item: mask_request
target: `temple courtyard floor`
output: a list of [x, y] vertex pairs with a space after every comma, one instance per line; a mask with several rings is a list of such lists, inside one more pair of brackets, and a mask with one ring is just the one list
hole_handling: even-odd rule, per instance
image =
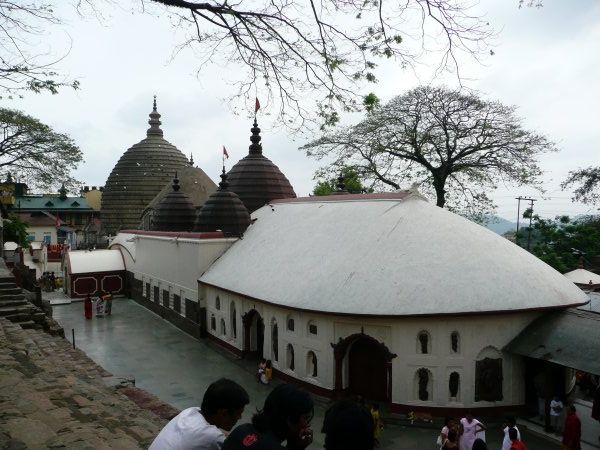
[[[200, 405], [203, 393], [210, 383], [221, 377], [227, 377], [241, 384], [248, 391], [251, 401], [239, 423], [249, 421], [253, 412], [262, 405], [271, 387], [258, 384], [254, 374], [255, 366], [247, 361], [238, 359], [206, 340], [198, 340], [188, 335], [153, 313], [129, 299], [116, 299], [113, 303], [113, 316], [85, 321], [83, 313], [83, 304], [79, 302], [54, 306], [54, 318], [64, 327], [66, 336], [71, 341], [73, 329], [76, 347], [84, 352], [97, 364], [118, 377], [133, 377], [137, 386], [153, 394], [163, 401], [179, 409]], [[420, 450], [436, 448], [437, 428], [427, 428], [405, 425], [402, 420], [395, 418], [387, 422], [380, 448], [385, 449]], [[323, 448], [323, 436], [320, 431], [328, 400], [315, 397], [316, 405], [313, 425], [315, 439], [310, 449]], [[526, 444], [530, 450], [549, 450], [560, 449], [559, 445], [526, 430], [526, 426], [521, 426]], [[489, 418], [487, 439], [490, 449], [501, 449], [501, 437], [498, 424], [503, 418]]]

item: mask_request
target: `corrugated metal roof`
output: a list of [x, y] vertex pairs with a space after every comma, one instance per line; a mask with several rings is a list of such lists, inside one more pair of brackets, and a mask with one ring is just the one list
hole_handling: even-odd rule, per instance
[[371, 199], [367, 196], [352, 201], [313, 198], [308, 201], [279, 201], [256, 211], [253, 216], [256, 220], [247, 230], [243, 238], [237, 242], [200, 278], [202, 282], [257, 299], [287, 307], [331, 313], [377, 315], [430, 315], [497, 312], [562, 307], [586, 303], [588, 298], [580, 289], [558, 272], [537, 258], [506, 239], [464, 218], [424, 201], [417, 193], [405, 198]]
[[76, 251], [68, 251], [68, 258], [71, 274], [94, 273], [125, 270], [123, 258], [119, 250], [94, 250], [92, 251], [82, 250]]
[[68, 210], [93, 210], [84, 197], [68, 197], [64, 200], [57, 196], [25, 196], [16, 198], [16, 205], [12, 208], [18, 211], [39, 210], [59, 211]]
[[573, 308], [562, 311], [551, 312], [540, 317], [533, 322], [505, 347], [506, 351], [524, 356], [549, 361], [564, 366], [600, 375], [600, 314]]

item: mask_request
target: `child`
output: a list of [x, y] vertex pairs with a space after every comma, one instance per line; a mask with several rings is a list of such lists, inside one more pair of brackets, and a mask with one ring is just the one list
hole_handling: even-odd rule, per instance
[[260, 376], [260, 382], [265, 385], [269, 384], [272, 378], [272, 364], [271, 360], [267, 360], [265, 364], [265, 368], [263, 372]]
[[379, 405], [377, 403], [373, 403], [371, 409], [371, 414], [373, 419], [374, 425], [374, 442], [376, 447], [379, 447], [380, 443], [380, 439], [383, 428], [383, 423], [379, 409]]
[[259, 363], [258, 367], [257, 380], [259, 382], [261, 382], [261, 378], [265, 371], [266, 365], [266, 359], [264, 358], [262, 358]]

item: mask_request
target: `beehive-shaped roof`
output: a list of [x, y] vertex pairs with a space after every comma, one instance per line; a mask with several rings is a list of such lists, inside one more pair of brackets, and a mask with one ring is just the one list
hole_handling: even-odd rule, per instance
[[296, 195], [289, 181], [274, 163], [263, 155], [260, 133], [256, 119], [251, 129], [252, 135], [250, 139], [249, 154], [233, 166], [228, 174], [229, 190], [236, 193], [242, 201], [250, 213], [254, 211], [275, 199], [295, 198]]
[[239, 197], [228, 189], [228, 177], [223, 167], [223, 171], [217, 191], [211, 194], [200, 210], [195, 224], [194, 231], [207, 232], [220, 230], [227, 236], [241, 236], [250, 224], [250, 214]]
[[171, 192], [165, 195], [157, 205], [152, 219], [151, 230], [158, 231], [176, 231], [187, 232], [192, 231], [194, 224], [196, 214], [195, 208], [191, 200], [188, 195], [180, 190], [179, 180], [176, 173], [173, 182]]
[[147, 137], [127, 150], [121, 157], [113, 169], [106, 183], [102, 198], [101, 211], [102, 225], [105, 232], [114, 234], [121, 229], [134, 229], [138, 227], [141, 215], [145, 208], [169, 181], [175, 172], [188, 165], [187, 157], [164, 138], [160, 119], [161, 115], [157, 112], [156, 97], [149, 121], [150, 127], [147, 131]]

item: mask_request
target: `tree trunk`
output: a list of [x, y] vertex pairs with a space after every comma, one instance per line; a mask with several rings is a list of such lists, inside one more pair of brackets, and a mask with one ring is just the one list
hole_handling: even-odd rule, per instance
[[445, 184], [445, 180], [436, 179], [434, 178], [433, 184], [436, 194], [436, 206], [440, 207], [444, 207], [446, 201], [445, 196], [446, 192], [444, 188]]

